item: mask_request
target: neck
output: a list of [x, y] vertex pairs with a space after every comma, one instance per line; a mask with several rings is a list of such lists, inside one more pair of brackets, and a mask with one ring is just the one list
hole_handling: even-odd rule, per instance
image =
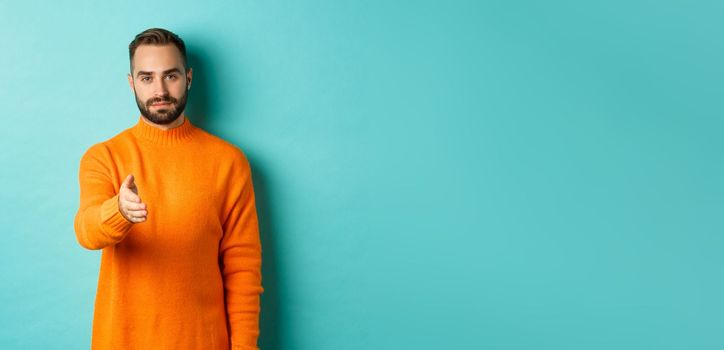
[[167, 130], [175, 128], [184, 123], [185, 116], [183, 112], [175, 121], [169, 124], [157, 124], [152, 122], [145, 117], [146, 116], [141, 115], [142, 120], [148, 124], [155, 127], [163, 130]]

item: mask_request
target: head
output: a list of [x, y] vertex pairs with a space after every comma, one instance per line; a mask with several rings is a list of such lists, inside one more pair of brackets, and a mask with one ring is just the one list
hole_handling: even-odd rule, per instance
[[156, 124], [167, 125], [174, 123], [184, 111], [192, 78], [192, 70], [187, 65], [185, 45], [181, 38], [168, 30], [157, 28], [152, 28], [139, 33], [129, 45], [130, 71], [128, 78], [129, 84], [135, 96], [136, 102], [141, 113], [145, 118]]

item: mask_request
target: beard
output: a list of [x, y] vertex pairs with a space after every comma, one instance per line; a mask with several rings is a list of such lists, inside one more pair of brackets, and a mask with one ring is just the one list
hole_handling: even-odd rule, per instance
[[[171, 96], [168, 96], [160, 98], [153, 98], [146, 101], [145, 103], [139, 100], [134, 89], [134, 94], [137, 105], [142, 115], [155, 124], [164, 125], [171, 124], [181, 115], [185, 108], [187, 100], [188, 89], [184, 89], [183, 95], [178, 100]], [[170, 106], [158, 109], [155, 112], [150, 110], [152, 103], [167, 102], [171, 104]]]

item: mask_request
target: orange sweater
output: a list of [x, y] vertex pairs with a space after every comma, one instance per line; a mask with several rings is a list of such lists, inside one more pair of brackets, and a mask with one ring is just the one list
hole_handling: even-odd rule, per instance
[[[80, 159], [80, 206], [74, 221], [76, 237], [82, 247], [93, 250], [102, 249], [101, 262], [93, 320], [92, 349], [175, 349], [219, 349], [245, 350], [258, 349], [260, 297], [264, 290], [261, 284], [261, 247], [250, 167], [247, 158], [239, 148], [195, 126], [186, 117], [182, 125], [169, 130], [162, 130], [145, 122], [139, 117], [138, 123], [113, 137], [90, 147]], [[147, 205], [147, 220], [141, 223], [130, 223], [118, 210], [118, 191], [127, 174], [133, 174], [141, 201]]]

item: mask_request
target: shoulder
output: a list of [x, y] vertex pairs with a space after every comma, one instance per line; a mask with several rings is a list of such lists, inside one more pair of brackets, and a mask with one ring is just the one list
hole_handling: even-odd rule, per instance
[[122, 149], [125, 144], [132, 138], [131, 128], [127, 128], [110, 137], [108, 137], [99, 141], [87, 148], [82, 157], [89, 157], [93, 156], [98, 157], [102, 157], [110, 159], [114, 150]]
[[197, 131], [199, 133], [198, 137], [210, 154], [212, 156], [216, 158], [220, 161], [233, 167], [249, 168], [249, 162], [245, 152], [237, 145], [209, 132], [199, 128]]
[[107, 144], [108, 140], [104, 140], [106, 141], [101, 141], [91, 145], [84, 152], [81, 157], [81, 161], [91, 160], [104, 161], [108, 160], [110, 155], [110, 151]]
[[244, 193], [246, 188], [251, 184], [252, 170], [249, 161], [245, 152], [237, 145], [209, 132], [200, 129], [199, 140], [204, 146], [205, 152], [209, 157], [213, 157], [213, 168], [216, 169], [221, 177], [224, 188], [223, 192], [229, 194], [240, 193]]
[[80, 159], [80, 164], [81, 168], [99, 168], [109, 171], [116, 166], [114, 161], [117, 157], [119, 153], [123, 153], [133, 138], [132, 132], [132, 128], [129, 127], [109, 137], [108, 136], [90, 145], [83, 153]]
[[110, 173], [113, 167], [112, 157], [105, 141], [102, 141], [94, 144], [87, 148], [80, 158], [79, 165], [81, 176], [85, 173]]

